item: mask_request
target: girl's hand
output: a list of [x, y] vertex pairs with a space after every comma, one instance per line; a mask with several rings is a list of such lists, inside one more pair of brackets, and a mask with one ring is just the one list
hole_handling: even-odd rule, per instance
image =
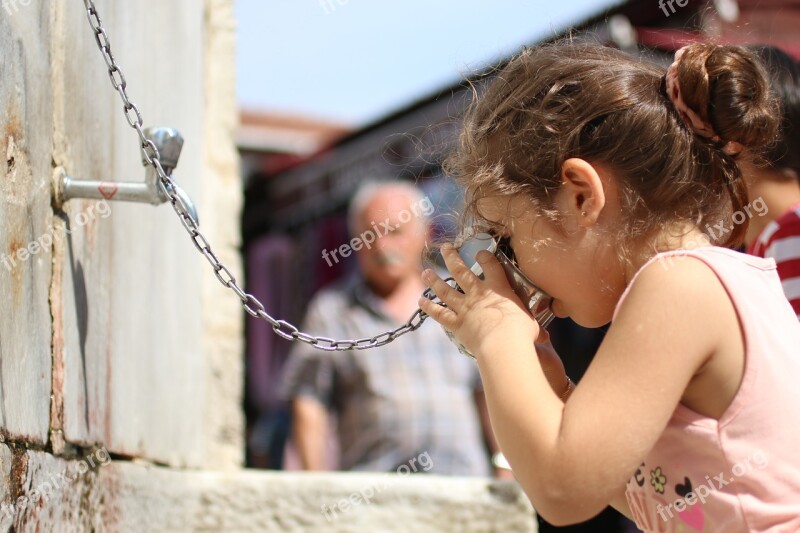
[[444, 245], [442, 252], [447, 268], [463, 292], [459, 292], [446, 283], [433, 270], [426, 270], [423, 274], [423, 280], [447, 307], [443, 307], [425, 298], [420, 299], [420, 308], [455, 336], [462, 345], [478, 358], [501, 346], [519, 346], [534, 343], [540, 333], [539, 326], [510, 287], [502, 267], [493, 254], [487, 251], [481, 251], [475, 256], [485, 275], [483, 281], [468, 269], [452, 245]]

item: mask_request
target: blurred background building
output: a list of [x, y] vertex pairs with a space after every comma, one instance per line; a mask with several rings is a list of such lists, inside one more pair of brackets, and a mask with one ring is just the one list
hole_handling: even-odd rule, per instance
[[[242, 109], [239, 139], [245, 190], [245, 205], [242, 219], [243, 247], [249, 290], [264, 302], [271, 313], [294, 323], [301, 322], [308, 300], [321, 287], [343, 276], [356, 266], [347, 260], [330, 267], [320, 258], [320, 250], [335, 248], [347, 239], [346, 206], [357, 185], [365, 179], [402, 178], [417, 182], [437, 206], [433, 220], [442, 234], [452, 231], [452, 221], [459, 205], [459, 193], [442, 174], [441, 162], [456, 141], [460, 118], [472, 95], [472, 84], [462, 81], [399, 106], [392, 112], [365, 125], [350, 126], [319, 120]], [[636, 0], [607, 6], [599, 14], [596, 8], [584, 9], [583, 19], [568, 30], [551, 31], [548, 40], [568, 35], [619, 48], [668, 65], [677, 49], [691, 42], [708, 40], [734, 44], [773, 44], [800, 60], [800, 0]], [[274, 393], [290, 344], [274, 336], [265, 322], [247, 318], [247, 381], [246, 408], [251, 434], [249, 456], [250, 465], [280, 469], [287, 420], [283, 408]], [[573, 378], [579, 380], [602, 337], [602, 332], [583, 330], [566, 319], [553, 325], [553, 338]], [[469, 77], [478, 89], [505, 60], [501, 59]], [[355, 4], [340, 9], [362, 9]], [[542, 39], [518, 45], [534, 45]]]

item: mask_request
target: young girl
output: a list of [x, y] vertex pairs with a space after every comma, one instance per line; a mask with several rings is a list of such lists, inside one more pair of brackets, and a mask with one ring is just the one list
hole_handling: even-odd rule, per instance
[[746, 230], [747, 195], [735, 160], [745, 147], [751, 155], [775, 138], [778, 118], [763, 69], [747, 49], [698, 43], [680, 50], [668, 71], [615, 50], [598, 46], [561, 43], [523, 52], [504, 68], [468, 114], [459, 147], [446, 166], [465, 187], [469, 216], [500, 237], [508, 237], [522, 272], [553, 298], [552, 311], [590, 328], [612, 322], [602, 346], [575, 392], [546, 336], [516, 297], [495, 257], [486, 251], [476, 255], [485, 279], [474, 276], [451, 246], [442, 249], [448, 267], [463, 293], [455, 290], [429, 269], [422, 277], [446, 306], [422, 298], [419, 305], [477, 357], [496, 437], [516, 477], [539, 513], [554, 525], [582, 522], [611, 504], [649, 531], [798, 531], [800, 521], [800, 325], [782, 292], [773, 260], [750, 257], [727, 249], [739, 243]]

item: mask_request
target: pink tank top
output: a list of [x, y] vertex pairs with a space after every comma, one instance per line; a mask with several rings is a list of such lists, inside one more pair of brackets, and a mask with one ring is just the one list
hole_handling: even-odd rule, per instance
[[[714, 271], [729, 294], [739, 318], [745, 341], [745, 366], [742, 382], [731, 404], [719, 420], [702, 416], [680, 403], [660, 438], [627, 484], [626, 496], [637, 525], [644, 531], [673, 532], [800, 532], [800, 323], [783, 293], [774, 260], [753, 257], [719, 247], [708, 247], [694, 250], [680, 250], [658, 254], [649, 262], [658, 261], [668, 267], [671, 256], [684, 255], [700, 259]], [[617, 306], [621, 305], [627, 294], [627, 289]]]

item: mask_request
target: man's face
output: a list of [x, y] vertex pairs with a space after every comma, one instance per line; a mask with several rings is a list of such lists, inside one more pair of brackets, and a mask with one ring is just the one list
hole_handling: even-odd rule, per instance
[[365, 279], [380, 284], [395, 283], [409, 276], [419, 274], [422, 254], [429, 234], [425, 222], [415, 214], [421, 213], [419, 207], [414, 205], [415, 200], [408, 192], [388, 189], [377, 193], [367, 205], [363, 211], [353, 237], [359, 237], [365, 241], [364, 234], [370, 231], [374, 236], [374, 241], [369, 248], [363, 246], [356, 254]]

